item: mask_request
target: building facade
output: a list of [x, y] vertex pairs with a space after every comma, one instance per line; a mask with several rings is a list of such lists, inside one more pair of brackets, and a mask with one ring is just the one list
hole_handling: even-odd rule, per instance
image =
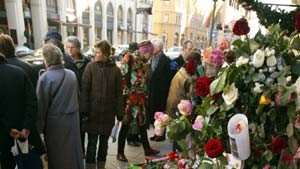
[[[91, 47], [97, 40], [107, 39], [112, 45], [121, 44], [126, 44], [135, 41], [139, 41], [152, 38], [154, 34], [152, 30], [152, 17], [151, 13], [152, 5], [152, 0], [67, 0], [0, 0], [0, 28], [5, 29], [13, 37], [15, 44], [22, 45], [30, 42], [32, 48], [37, 48], [42, 47], [43, 39], [48, 30], [52, 29], [56, 30], [62, 34], [63, 39], [71, 35], [78, 36], [83, 43], [83, 47]], [[147, 11], [142, 9], [151, 9]]]
[[204, 13], [202, 12], [197, 4], [197, 0], [184, 0], [186, 1], [178, 0], [161, 1], [157, 0], [159, 1], [155, 1], [153, 6], [154, 10], [153, 20], [154, 24], [153, 30], [157, 34], [156, 37], [163, 39], [166, 48], [174, 46], [181, 46], [185, 40], [189, 40], [193, 41], [196, 47], [202, 47], [201, 43], [206, 40], [206, 29], [202, 24], [204, 16]]

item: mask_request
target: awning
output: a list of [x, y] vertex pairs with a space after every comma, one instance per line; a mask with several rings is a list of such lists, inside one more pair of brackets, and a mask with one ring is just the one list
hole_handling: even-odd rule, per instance
[[64, 22], [58, 19], [56, 19], [48, 18], [48, 21], [51, 22], [61, 24]]
[[92, 26], [93, 25], [85, 24], [79, 24], [79, 26], [87, 28], [91, 28]]

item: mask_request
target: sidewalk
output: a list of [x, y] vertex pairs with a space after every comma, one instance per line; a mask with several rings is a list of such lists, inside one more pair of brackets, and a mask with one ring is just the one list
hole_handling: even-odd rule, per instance
[[[117, 152], [117, 142], [113, 143], [111, 137], [109, 140], [109, 145], [107, 158], [106, 165], [106, 169], [124, 169], [127, 165], [132, 164], [140, 163], [145, 161], [145, 158], [143, 149], [142, 145], [138, 147], [129, 146], [126, 142], [125, 149], [125, 154], [128, 159], [128, 163], [118, 161], [116, 158]], [[172, 144], [167, 140], [163, 142], [159, 142], [151, 141], [149, 140], [151, 147], [155, 149], [160, 150], [160, 154], [158, 154], [158, 156], [162, 155], [166, 155], [170, 153], [172, 150]], [[153, 128], [149, 130], [148, 131], [148, 137], [154, 136], [153, 135]]]

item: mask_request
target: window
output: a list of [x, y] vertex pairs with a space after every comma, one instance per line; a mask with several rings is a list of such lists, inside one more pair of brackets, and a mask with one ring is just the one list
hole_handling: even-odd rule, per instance
[[163, 20], [164, 23], [168, 23], [169, 21], [169, 15], [167, 14], [165, 14]]

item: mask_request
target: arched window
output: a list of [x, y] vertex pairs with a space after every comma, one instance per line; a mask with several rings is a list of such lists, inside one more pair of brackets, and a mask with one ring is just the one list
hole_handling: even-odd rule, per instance
[[94, 40], [98, 41], [101, 40], [102, 36], [101, 37], [102, 27], [102, 10], [100, 0], [97, 0], [94, 7], [94, 13], [95, 29], [95, 36], [96, 34], [95, 38], [97, 38]]
[[127, 20], [127, 43], [128, 43], [132, 42], [132, 38], [133, 34], [132, 33], [133, 28], [132, 19], [133, 21], [132, 16], [133, 18], [132, 13], [132, 12], [131, 8], [128, 9]]
[[114, 23], [113, 25], [114, 21], [114, 15], [112, 3], [109, 3], [107, 7], [107, 39], [112, 45], [113, 39], [113, 33]]
[[117, 15], [118, 19], [118, 44], [122, 44], [123, 42], [123, 32], [124, 28], [123, 23], [123, 10], [121, 6], [119, 6]]

